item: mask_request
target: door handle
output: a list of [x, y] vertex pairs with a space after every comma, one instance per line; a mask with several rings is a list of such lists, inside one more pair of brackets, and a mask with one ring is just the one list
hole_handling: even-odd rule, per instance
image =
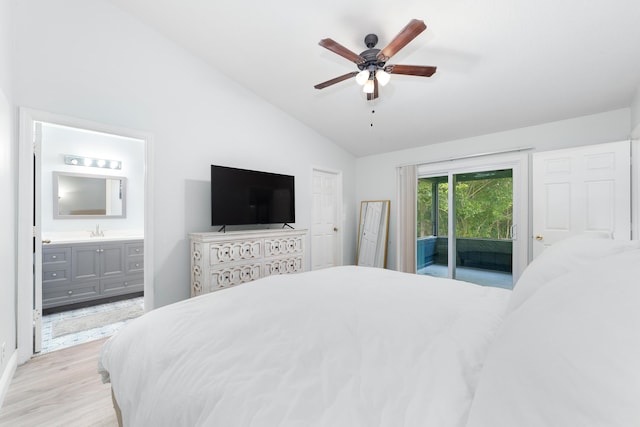
[[535, 238], [537, 241], [541, 241], [543, 240], [543, 236], [539, 235], [535, 236]]
[[333, 229], [334, 232], [337, 232], [338, 230], [337, 226], [336, 228], [335, 226]]

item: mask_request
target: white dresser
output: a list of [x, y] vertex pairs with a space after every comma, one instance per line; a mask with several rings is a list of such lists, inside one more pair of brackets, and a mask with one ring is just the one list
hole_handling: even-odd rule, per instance
[[190, 233], [191, 259], [191, 297], [212, 292], [275, 274], [287, 274], [305, 271], [305, 251], [306, 229], [269, 229], [267, 230], [195, 233]]

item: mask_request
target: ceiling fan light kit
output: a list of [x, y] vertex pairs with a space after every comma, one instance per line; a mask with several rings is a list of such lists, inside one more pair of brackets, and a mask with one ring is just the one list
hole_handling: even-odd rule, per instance
[[358, 84], [362, 86], [363, 85], [369, 80], [371, 74], [369, 70], [364, 70], [360, 72], [356, 75], [355, 79]]
[[384, 86], [390, 81], [391, 75], [382, 69], [376, 71], [375, 76], [375, 77], [381, 86]]
[[363, 92], [369, 94], [375, 93], [374, 92], [375, 88], [375, 85], [374, 80], [370, 79], [366, 81], [363, 87]]
[[427, 28], [422, 20], [412, 19], [386, 47], [381, 50], [375, 48], [379, 38], [374, 34], [369, 34], [365, 37], [364, 42], [368, 49], [359, 54], [355, 53], [331, 39], [322, 39], [319, 44], [329, 50], [355, 63], [359, 71], [345, 74], [314, 86], [317, 89], [322, 89], [355, 76], [356, 83], [363, 86], [363, 92], [367, 94], [367, 99], [372, 100], [378, 97], [378, 85], [385, 86], [390, 80], [390, 74], [400, 74], [427, 77], [431, 76], [437, 71], [435, 66], [387, 65], [386, 62], [401, 49]]

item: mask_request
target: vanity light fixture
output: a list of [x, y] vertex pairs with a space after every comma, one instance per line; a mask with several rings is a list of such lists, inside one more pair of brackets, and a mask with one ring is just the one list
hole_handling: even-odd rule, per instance
[[65, 155], [64, 158], [64, 163], [70, 165], [92, 167], [104, 168], [120, 170], [122, 167], [122, 162], [117, 160], [100, 159], [81, 156]]

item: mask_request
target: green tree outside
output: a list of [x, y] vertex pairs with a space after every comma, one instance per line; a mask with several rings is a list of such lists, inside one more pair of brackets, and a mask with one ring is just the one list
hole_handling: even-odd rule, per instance
[[[464, 238], [510, 239], [510, 232], [513, 221], [513, 183], [510, 171], [498, 171], [497, 177], [485, 178], [478, 178], [479, 174], [469, 174], [459, 175], [456, 185], [455, 197], [456, 209], [456, 237]], [[447, 236], [448, 232], [447, 224], [448, 212], [448, 184], [445, 177], [420, 178], [418, 184], [417, 229], [418, 237], [423, 237], [435, 235], [442, 237]]]

